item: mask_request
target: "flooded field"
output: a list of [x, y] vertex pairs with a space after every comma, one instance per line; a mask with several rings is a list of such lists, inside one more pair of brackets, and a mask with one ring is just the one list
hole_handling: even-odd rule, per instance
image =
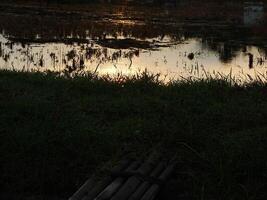
[[45, 5], [41, 4], [17, 5], [0, 3], [1, 10], [0, 17], [0, 69], [33, 70], [44, 71], [48, 70], [71, 73], [81, 73], [85, 71], [101, 74], [133, 74], [137, 72], [146, 70], [155, 74], [161, 74], [163, 78], [171, 79], [196, 77], [219, 76], [230, 74], [240, 81], [267, 77], [267, 16], [264, 3], [243, 2], [239, 3], [229, 3], [225, 2], [221, 4], [209, 3], [202, 4], [194, 1], [187, 3], [166, 4], [159, 6], [143, 5], [136, 6], [124, 4], [120, 5], [114, 5], [110, 3], [83, 5]]

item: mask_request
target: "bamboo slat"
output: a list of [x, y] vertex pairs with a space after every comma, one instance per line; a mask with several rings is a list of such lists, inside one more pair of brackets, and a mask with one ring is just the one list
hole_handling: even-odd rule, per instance
[[[133, 192], [134, 192], [137, 187], [141, 182], [141, 180], [137, 177], [131, 176], [126, 182], [119, 190], [111, 199], [112, 200], [124, 200], [128, 199]], [[137, 171], [139, 173], [144, 174], [142, 175], [147, 175], [152, 169], [153, 164], [157, 161], [158, 157], [158, 155], [154, 153], [155, 154], [151, 154], [149, 158], [145, 163], [141, 165]]]
[[[113, 194], [119, 189], [127, 178], [122, 177], [118, 177], [99, 194], [95, 199], [96, 200], [103, 200], [110, 199]], [[126, 170], [127, 171], [131, 171], [136, 169], [140, 164], [140, 163], [135, 161], [131, 164], [130, 165]]]
[[[111, 170], [112, 175], [97, 183], [94, 177], [87, 180], [73, 195], [69, 200], [105, 200], [109, 199], [114, 200], [154, 200], [159, 192], [160, 188], [173, 171], [175, 167], [174, 159], [170, 160], [168, 166], [164, 161], [159, 162], [160, 155], [154, 152], [149, 157], [142, 165], [137, 161], [122, 161]], [[160, 162], [157, 164], [155, 163]]]
[[87, 190], [94, 186], [95, 182], [94, 178], [90, 178], [92, 179], [89, 179], [80, 187], [78, 191], [74, 193], [72, 197], [69, 198], [69, 200], [79, 200], [89, 191]]
[[[159, 191], [160, 187], [158, 184], [153, 184], [147, 191], [141, 199], [142, 200], [151, 200], [155, 199], [155, 198]], [[169, 165], [162, 173], [159, 178], [160, 180], [165, 181], [166, 181], [166, 180], [172, 172], [174, 170], [175, 164], [174, 162], [173, 164]]]
[[[104, 182], [102, 182], [101, 187], [96, 187], [98, 188], [94, 189], [96, 184], [96, 180], [93, 178], [88, 179], [78, 190], [78, 191], [74, 193], [72, 197], [69, 198], [69, 200], [79, 200], [84, 199], [85, 195], [89, 197], [94, 196], [91, 198], [94, 198], [97, 194], [98, 190], [100, 193], [102, 189], [106, 187], [113, 179], [112, 177], [109, 177], [105, 180], [105, 184], [103, 184]], [[129, 161], [127, 160], [123, 160], [125, 161], [122, 161], [111, 170], [115, 171], [119, 171], [118, 172], [124, 169], [129, 163]], [[91, 191], [91, 192], [88, 191], [92, 190]]]
[[[129, 199], [130, 200], [139, 200], [150, 186], [153, 184], [148, 181], [144, 181], [146, 182], [143, 182], [131, 196]], [[154, 169], [150, 175], [150, 176], [155, 178], [160, 175], [160, 174], [164, 169], [164, 165], [163, 163], [159, 163], [155, 169]]]

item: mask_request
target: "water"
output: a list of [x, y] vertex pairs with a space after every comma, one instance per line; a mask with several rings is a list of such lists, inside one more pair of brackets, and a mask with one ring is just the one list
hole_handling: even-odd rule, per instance
[[119, 73], [130, 74], [146, 70], [155, 74], [160, 73], [163, 77], [174, 78], [205, 77], [209, 74], [215, 76], [230, 73], [238, 79], [245, 80], [253, 78], [257, 75], [265, 76], [267, 69], [267, 27], [265, 7], [264, 3], [205, 3], [192, 1], [189, 5], [185, 2], [173, 5], [169, 3], [164, 6], [142, 6], [103, 4], [77, 5], [50, 5], [49, 7], [32, 4], [14, 7], [14, 5], [0, 5], [3, 11], [0, 15], [0, 69], [33, 70], [44, 71], [48, 70], [72, 73], [88, 71], [100, 74], [115, 74]]

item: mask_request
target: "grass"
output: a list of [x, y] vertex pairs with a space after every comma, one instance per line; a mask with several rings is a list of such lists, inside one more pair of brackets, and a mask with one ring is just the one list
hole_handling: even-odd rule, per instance
[[120, 76], [113, 78], [106, 76], [100, 77], [90, 74], [72, 77], [61, 76], [51, 73], [44, 74], [40, 73], [0, 71], [0, 189], [0, 199], [40, 199], [65, 198], [71, 195], [85, 179], [97, 171], [104, 171], [126, 155], [132, 157], [143, 156], [144, 152], [154, 148], [168, 155], [176, 154], [178, 165], [174, 174], [163, 194], [172, 196], [162, 199], [185, 199], [208, 200], [239, 199], [260, 200], [266, 199], [267, 166], [267, 86], [264, 82], [255, 82], [241, 86], [231, 84], [229, 81], [212, 79], [193, 81], [174, 81], [167, 84], [161, 83], [156, 76], [145, 73], [131, 77]]

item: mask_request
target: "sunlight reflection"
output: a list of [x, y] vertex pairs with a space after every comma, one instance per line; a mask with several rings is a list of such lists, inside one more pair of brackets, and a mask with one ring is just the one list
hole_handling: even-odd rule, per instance
[[[79, 8], [80, 11], [87, 10], [78, 14], [77, 20], [72, 14], [61, 17], [61, 13], [56, 13], [56, 19], [48, 14], [46, 18], [37, 15], [35, 23], [31, 25], [31, 17], [23, 14], [18, 16], [6, 14], [0, 18], [0, 23], [2, 34], [0, 34], [0, 65], [1, 69], [32, 70], [44, 71], [48, 70], [69, 73], [89, 71], [101, 74], [121, 74], [129, 75], [146, 70], [155, 74], [160, 73], [163, 77], [167, 76], [171, 78], [204, 77], [208, 75], [228, 74], [232, 72], [232, 76], [241, 77], [248, 75], [255, 78], [255, 71], [264, 74], [267, 69], [267, 61], [266, 14], [263, 8], [265, 4], [252, 2], [236, 5], [238, 9], [235, 13], [225, 5], [222, 13], [216, 13], [211, 4], [203, 5], [195, 2], [197, 8], [204, 11], [197, 14], [193, 7], [179, 6], [175, 7], [167, 6], [163, 10], [156, 7], [150, 8], [154, 12], [149, 12], [143, 7], [136, 8], [124, 5], [120, 6], [96, 7]], [[8, 18], [11, 22], [7, 23]], [[44, 29], [44, 25], [48, 30]]]

